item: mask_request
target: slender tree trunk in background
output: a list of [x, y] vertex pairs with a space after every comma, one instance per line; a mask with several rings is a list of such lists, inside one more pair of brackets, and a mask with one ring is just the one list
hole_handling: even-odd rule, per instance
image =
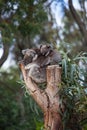
[[7, 44], [5, 42], [3, 49], [3, 53], [0, 59], [0, 68], [2, 66], [5, 61], [6, 61], [9, 53], [9, 48]]
[[68, 0], [69, 8], [72, 15], [78, 26], [80, 30], [80, 32], [82, 35], [84, 39], [84, 41], [83, 45], [86, 46], [87, 46], [87, 32], [86, 25], [85, 25], [83, 21], [82, 23], [82, 21], [74, 7], [73, 4], [72, 0]]
[[20, 65], [20, 67], [22, 71], [23, 75], [27, 90], [29, 90], [30, 93], [33, 99], [35, 100], [42, 110], [44, 114], [44, 130], [63, 130], [62, 120], [61, 117], [60, 112], [59, 97], [58, 93], [60, 84], [61, 82], [61, 67], [60, 67], [57, 65], [48, 66], [47, 69], [47, 86], [45, 90], [41, 90], [37, 85], [37, 84], [32, 81], [28, 76], [27, 78], [27, 74], [24, 68], [24, 66], [21, 62]]

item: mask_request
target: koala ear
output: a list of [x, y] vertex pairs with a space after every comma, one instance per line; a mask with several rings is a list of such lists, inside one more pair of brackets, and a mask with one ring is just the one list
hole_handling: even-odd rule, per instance
[[42, 43], [40, 46], [40, 50], [42, 47]]
[[25, 55], [26, 54], [26, 50], [22, 50], [22, 54]]

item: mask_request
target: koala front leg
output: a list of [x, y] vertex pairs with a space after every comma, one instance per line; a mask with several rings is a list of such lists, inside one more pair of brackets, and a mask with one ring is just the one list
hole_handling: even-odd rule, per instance
[[34, 67], [38, 68], [40, 68], [38, 67], [40, 66], [35, 63], [30, 63], [25, 66], [25, 70], [31, 69], [32, 68], [36, 68]]

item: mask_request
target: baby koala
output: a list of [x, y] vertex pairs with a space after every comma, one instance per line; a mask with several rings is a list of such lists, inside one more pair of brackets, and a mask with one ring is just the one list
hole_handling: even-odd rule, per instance
[[40, 47], [40, 51], [42, 55], [44, 55], [47, 59], [47, 56], [49, 60], [49, 64], [52, 65], [59, 64], [61, 62], [62, 58], [59, 52], [55, 49], [54, 49], [49, 45], [41, 45]]
[[47, 56], [49, 55], [52, 50], [52, 47], [49, 45], [40, 45], [40, 51], [42, 55]]

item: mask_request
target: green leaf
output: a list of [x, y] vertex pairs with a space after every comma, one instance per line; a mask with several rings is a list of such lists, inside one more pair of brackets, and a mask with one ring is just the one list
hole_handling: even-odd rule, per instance
[[62, 65], [64, 72], [65, 78], [67, 78], [67, 63], [66, 59], [63, 59], [62, 61]]

